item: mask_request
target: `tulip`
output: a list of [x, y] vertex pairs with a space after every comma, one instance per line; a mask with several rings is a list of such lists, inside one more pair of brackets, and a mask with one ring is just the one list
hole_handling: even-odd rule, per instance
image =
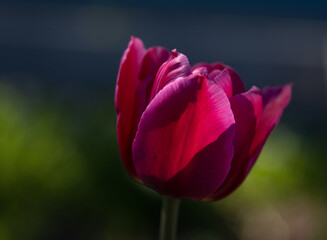
[[268, 137], [278, 122], [291, 97], [291, 85], [275, 87], [267, 87], [261, 90], [255, 86], [246, 92], [243, 82], [233, 69], [221, 63], [200, 63], [191, 67], [186, 56], [174, 50], [169, 53], [165, 48], [157, 47], [146, 49], [140, 39], [132, 37], [121, 59], [115, 94], [115, 102], [117, 117], [117, 134], [119, 147], [123, 164], [130, 175], [136, 180], [164, 195], [177, 199], [182, 198], [197, 200], [218, 200], [233, 192], [244, 180], [253, 166]]
[[140, 39], [132, 37], [121, 61], [115, 95], [115, 101], [117, 116], [117, 134], [121, 156], [126, 169], [132, 177], [162, 194], [178, 198], [186, 198], [198, 200], [204, 199], [217, 200], [229, 194], [239, 186], [251, 169], [268, 137], [280, 118], [284, 109], [289, 102], [291, 93], [291, 85], [272, 88], [268, 87], [261, 90], [254, 86], [246, 92], [243, 84], [236, 72], [229, 67], [219, 63], [211, 64], [201, 63], [191, 67], [186, 56], [173, 50], [170, 55], [166, 49], [159, 47], [154, 47], [147, 50]]

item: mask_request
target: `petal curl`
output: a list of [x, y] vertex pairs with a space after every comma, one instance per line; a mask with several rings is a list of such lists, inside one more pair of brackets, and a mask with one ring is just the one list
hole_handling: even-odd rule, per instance
[[164, 86], [180, 77], [186, 77], [190, 75], [190, 66], [188, 60], [186, 56], [180, 53], [179, 53], [175, 50], [173, 50], [169, 59], [163, 64], [161, 66], [157, 73], [156, 77], [153, 84], [150, 100], [152, 100], [155, 96]]
[[292, 84], [288, 84], [280, 87], [272, 87], [274, 88], [268, 87], [264, 88], [262, 92], [263, 98], [263, 111], [259, 122], [256, 129], [254, 138], [251, 145], [249, 155], [250, 160], [247, 169], [247, 174], [254, 164], [264, 145], [268, 137], [281, 118], [283, 112], [287, 105], [288, 105], [291, 98]]
[[133, 159], [137, 174], [143, 183], [163, 194], [181, 198], [202, 199], [213, 193], [223, 182], [228, 173], [233, 154], [234, 118], [227, 95], [216, 84], [201, 76], [192, 75], [187, 78], [179, 78], [162, 89], [150, 103], [142, 115], [133, 145]]
[[262, 98], [260, 88], [252, 87], [248, 92], [236, 95], [230, 99], [232, 108], [234, 115], [236, 123], [236, 130], [234, 142], [234, 156], [231, 164], [231, 168], [227, 177], [224, 182], [214, 195], [213, 194], [208, 200], [217, 200], [224, 197], [233, 191], [243, 182], [246, 172], [248, 164], [248, 154], [255, 131], [257, 124], [262, 112]]
[[216, 70], [222, 71], [226, 69], [229, 73], [231, 82], [232, 92], [232, 96], [245, 92], [245, 88], [243, 83], [241, 79], [237, 73], [230, 67], [221, 63], [214, 63], [210, 64], [206, 63], [199, 63], [195, 65], [191, 68], [192, 73], [193, 72], [198, 72], [200, 68], [202, 72], [204, 72], [203, 68], [206, 68], [208, 74]]

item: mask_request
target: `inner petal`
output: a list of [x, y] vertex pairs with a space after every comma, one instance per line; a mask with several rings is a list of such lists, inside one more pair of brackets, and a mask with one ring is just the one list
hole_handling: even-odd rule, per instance
[[189, 62], [186, 56], [182, 54], [177, 52], [176, 49], [172, 50], [170, 58], [164, 63], [162, 64], [157, 73], [152, 89], [150, 97], [150, 102], [160, 90], [169, 83], [175, 80], [180, 77], [185, 77], [189, 76], [191, 72]]

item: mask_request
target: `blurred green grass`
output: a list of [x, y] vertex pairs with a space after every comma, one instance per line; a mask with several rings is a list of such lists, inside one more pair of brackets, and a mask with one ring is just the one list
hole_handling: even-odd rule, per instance
[[[0, 239], [6, 240], [35, 239], [156, 239], [159, 221], [160, 199], [157, 193], [134, 182], [126, 173], [120, 161], [115, 134], [115, 117], [112, 94], [94, 102], [92, 106], [79, 111], [75, 107], [56, 103], [44, 97], [28, 97], [10, 85], [0, 84]], [[183, 200], [180, 214], [179, 233], [180, 239], [268, 239], [267, 234], [276, 239], [326, 239], [326, 233], [326, 177], [325, 170], [327, 165], [321, 136], [308, 138], [296, 132], [282, 122], [270, 138], [254, 168], [242, 186], [230, 196], [221, 201], [212, 203]]]

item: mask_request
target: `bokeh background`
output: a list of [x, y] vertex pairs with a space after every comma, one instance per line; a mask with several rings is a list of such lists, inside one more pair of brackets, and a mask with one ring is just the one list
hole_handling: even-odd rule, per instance
[[233, 194], [221, 201], [213, 203], [182, 200], [178, 236], [182, 240], [230, 239], [249, 240], [327, 240], [327, 159], [326, 155], [327, 113], [327, 3], [321, 0], [301, 1], [239, 1], [145, 1], [120, 0], [16, 1], [0, 1], [0, 240], [19, 240], [68, 239], [88, 240], [127, 239], [157, 239], [161, 201], [157, 193], [134, 182], [126, 173], [120, 160], [116, 139], [113, 95], [120, 58], [131, 35], [142, 38], [147, 46], [160, 45], [180, 51], [188, 56], [190, 63], [221, 61], [235, 68], [248, 88], [252, 86], [278, 85], [292, 82], [294, 86], [293, 98], [279, 125], [267, 143], [259, 160], [243, 185]]

